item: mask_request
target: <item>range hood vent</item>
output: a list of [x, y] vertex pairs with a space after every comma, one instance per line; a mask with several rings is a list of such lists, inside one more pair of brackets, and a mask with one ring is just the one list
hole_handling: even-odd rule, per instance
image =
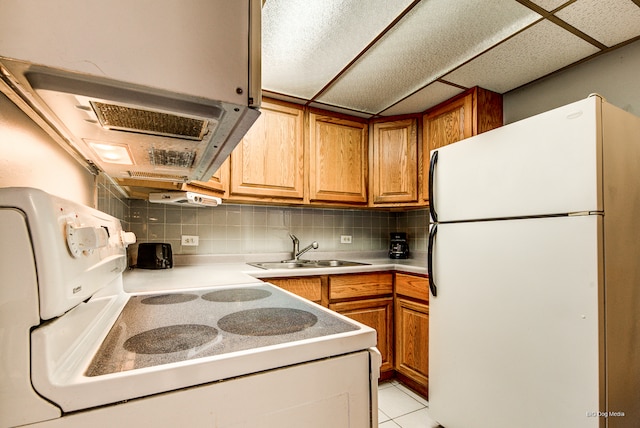
[[172, 167], [189, 168], [192, 166], [197, 152], [189, 151], [178, 151], [158, 149], [151, 148], [149, 152], [150, 157], [150, 161], [153, 165], [158, 166]]
[[172, 181], [208, 180], [222, 164], [258, 117], [261, 97], [261, 0], [192, 0], [186, 7], [182, 2], [159, 1], [151, 9], [148, 2], [112, 2], [100, 0], [83, 0], [81, 8], [75, 0], [48, 2], [28, 0], [3, 0], [2, 7], [12, 12], [0, 15], [0, 89], [58, 142], [78, 159], [116, 179], [126, 179], [136, 176], [151, 180]]
[[92, 101], [90, 103], [100, 123], [105, 129], [134, 132], [153, 135], [173, 137], [201, 141], [206, 133], [208, 122], [204, 120], [149, 110], [145, 110], [114, 104]]

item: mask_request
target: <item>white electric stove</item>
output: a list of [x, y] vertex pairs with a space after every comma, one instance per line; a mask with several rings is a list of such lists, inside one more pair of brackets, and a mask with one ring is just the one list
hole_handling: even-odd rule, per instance
[[0, 248], [0, 268], [2, 273], [0, 331], [0, 427], [19, 426], [74, 427], [146, 424], [150, 426], [263, 427], [377, 427], [377, 385], [380, 363], [374, 330], [264, 282], [206, 287], [177, 284], [175, 289], [132, 293], [123, 291], [123, 272], [126, 268], [126, 246], [135, 239], [122, 231], [119, 220], [91, 208], [60, 199], [34, 188], [0, 188], [0, 228], [3, 239]]

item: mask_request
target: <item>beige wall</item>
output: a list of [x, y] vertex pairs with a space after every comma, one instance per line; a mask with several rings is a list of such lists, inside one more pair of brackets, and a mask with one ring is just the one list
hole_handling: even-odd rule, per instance
[[54, 141], [25, 114], [3, 94], [0, 93], [0, 187], [32, 187], [41, 189], [49, 193], [90, 206], [95, 206], [96, 202], [94, 176]]
[[633, 43], [556, 74], [513, 91], [507, 93], [503, 95], [504, 109], [504, 120], [506, 124], [585, 98], [592, 93], [597, 93], [603, 96], [610, 103], [640, 117], [640, 40]]

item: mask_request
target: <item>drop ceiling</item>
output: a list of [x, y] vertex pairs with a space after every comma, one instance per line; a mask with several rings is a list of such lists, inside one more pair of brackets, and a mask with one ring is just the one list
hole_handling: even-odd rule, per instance
[[265, 0], [263, 8], [263, 95], [325, 109], [368, 118], [421, 112], [474, 86], [479, 86], [502, 94], [557, 71], [640, 39], [640, 0], [320, 0]]

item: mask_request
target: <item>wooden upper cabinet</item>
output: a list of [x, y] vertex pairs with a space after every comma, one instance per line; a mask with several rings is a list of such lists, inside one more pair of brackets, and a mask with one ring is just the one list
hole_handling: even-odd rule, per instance
[[304, 199], [304, 167], [303, 108], [292, 104], [262, 100], [261, 115], [231, 154], [231, 175], [230, 196], [250, 196], [275, 198]]
[[209, 180], [205, 182], [199, 181], [191, 181], [190, 183], [182, 185], [182, 190], [200, 192], [204, 190], [204, 193], [216, 195], [222, 198], [227, 198], [229, 194], [230, 161], [228, 157], [220, 167]]
[[377, 122], [373, 124], [373, 134], [370, 163], [370, 176], [371, 196], [370, 203], [375, 204], [414, 203], [418, 201], [418, 147], [416, 118], [405, 119], [386, 122]]
[[429, 200], [428, 189], [428, 182], [430, 158], [430, 151], [501, 126], [503, 125], [502, 95], [478, 87], [474, 87], [459, 95], [427, 111], [423, 115], [422, 181], [422, 196], [425, 201]]
[[367, 123], [348, 119], [317, 114], [312, 112], [309, 116], [309, 200], [323, 202], [357, 203], [362, 204], [367, 203], [367, 163], [368, 127]]

